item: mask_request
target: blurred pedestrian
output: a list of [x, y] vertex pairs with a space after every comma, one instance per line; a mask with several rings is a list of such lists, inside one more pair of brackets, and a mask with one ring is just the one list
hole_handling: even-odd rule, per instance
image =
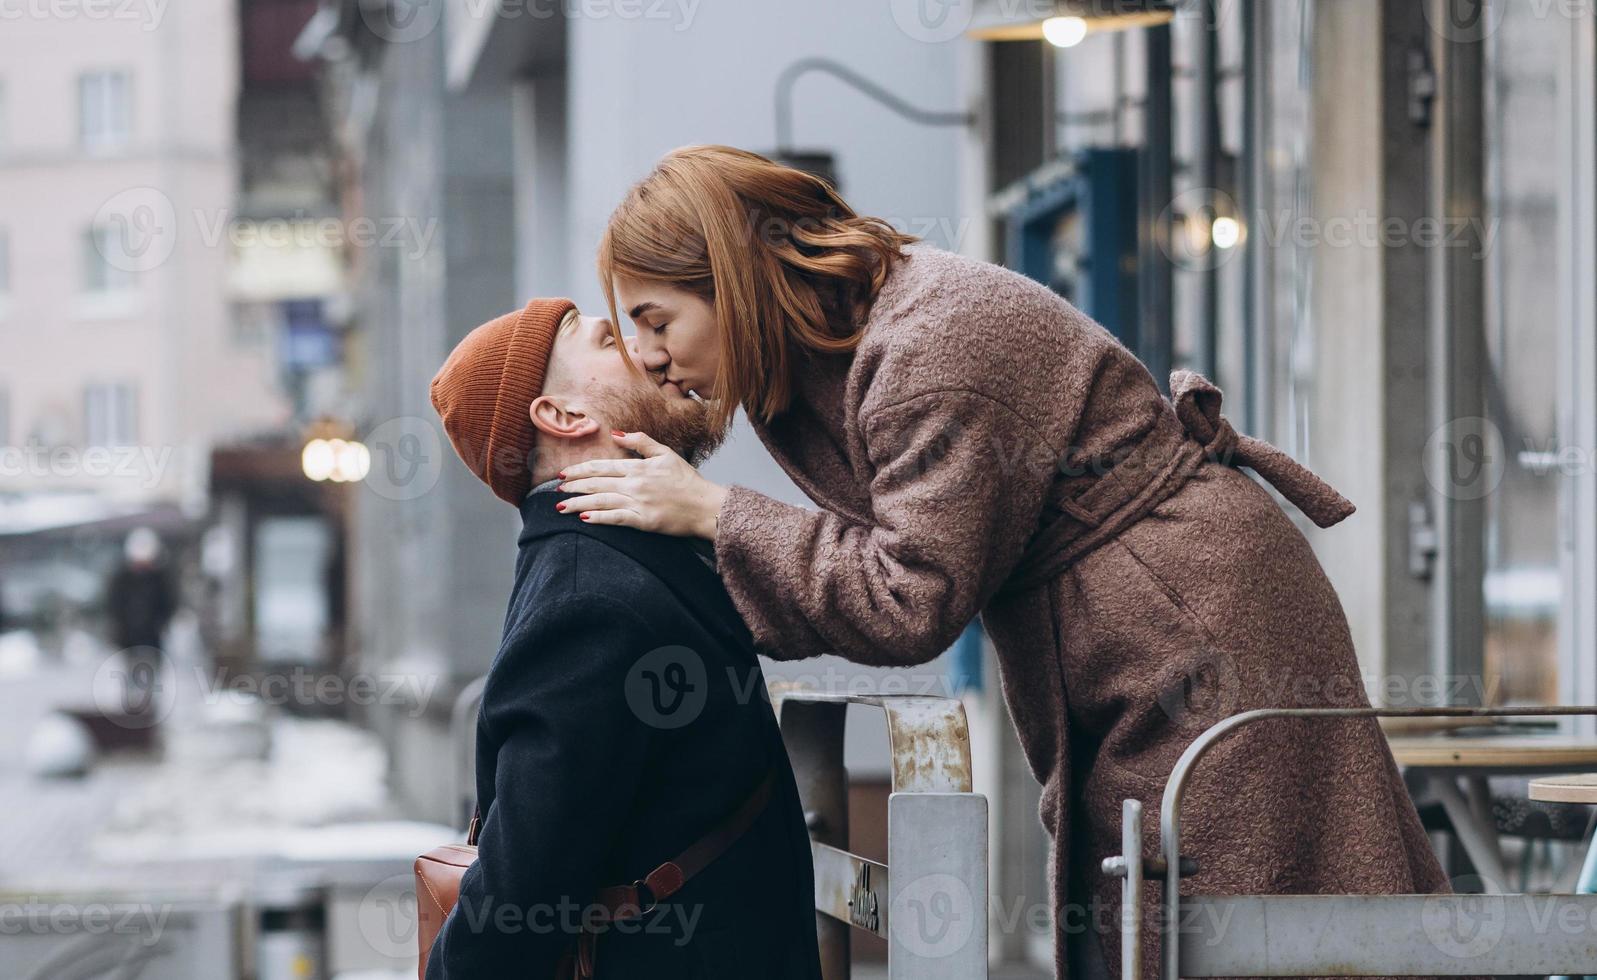
[[126, 661], [124, 702], [131, 713], [141, 713], [150, 709], [163, 659], [163, 636], [177, 606], [176, 590], [169, 571], [162, 560], [162, 548], [159, 536], [149, 527], [139, 527], [130, 532], [124, 543], [124, 561], [111, 577], [107, 591], [107, 601], [112, 641]]

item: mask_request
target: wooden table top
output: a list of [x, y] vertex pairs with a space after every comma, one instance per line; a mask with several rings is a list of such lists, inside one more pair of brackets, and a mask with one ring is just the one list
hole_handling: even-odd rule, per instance
[[1485, 736], [1405, 735], [1387, 739], [1398, 765], [1431, 768], [1456, 768], [1501, 769], [1506, 772], [1563, 767], [1571, 769], [1597, 768], [1597, 739], [1568, 736], [1509, 735]]
[[1597, 803], [1597, 773], [1537, 778], [1529, 783], [1529, 798], [1533, 800], [1552, 802], [1579, 803]]

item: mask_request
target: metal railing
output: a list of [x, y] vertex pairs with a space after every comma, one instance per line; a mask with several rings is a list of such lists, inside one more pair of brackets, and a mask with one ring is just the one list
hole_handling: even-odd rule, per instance
[[[963, 704], [951, 698], [889, 695], [840, 695], [776, 687], [772, 693], [811, 834], [815, 876], [815, 900], [823, 976], [828, 980], [849, 978], [852, 929], [864, 930], [887, 940], [889, 980], [969, 980], [988, 976], [988, 814], [986, 798], [973, 792], [969, 734]], [[847, 708], [851, 704], [874, 706], [885, 711], [891, 754], [891, 793], [888, 800], [888, 861], [884, 865], [848, 851], [848, 781], [843, 752]]]
[[1597, 895], [1181, 895], [1180, 879], [1202, 869], [1180, 853], [1180, 808], [1185, 786], [1196, 765], [1215, 743], [1243, 725], [1272, 718], [1329, 719], [1396, 717], [1488, 717], [1597, 715], [1597, 705], [1514, 709], [1464, 708], [1377, 709], [1373, 708], [1257, 709], [1223, 719], [1195, 738], [1173, 767], [1162, 799], [1160, 859], [1143, 861], [1140, 800], [1123, 802], [1122, 855], [1104, 860], [1104, 872], [1122, 878], [1122, 980], [1142, 980], [1143, 881], [1163, 880], [1160, 928], [1162, 977], [1412, 975], [1416, 976], [1589, 974], [1597, 971]]

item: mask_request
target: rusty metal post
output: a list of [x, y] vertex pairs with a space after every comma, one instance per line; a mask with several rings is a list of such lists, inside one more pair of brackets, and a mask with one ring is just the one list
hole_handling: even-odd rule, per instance
[[[811, 832], [822, 968], [826, 980], [848, 980], [851, 928], [863, 929], [888, 940], [888, 980], [974, 980], [986, 976], [988, 947], [988, 871], [986, 798], [973, 793], [968, 728], [962, 703], [949, 698], [882, 695], [833, 695], [779, 687], [772, 690]], [[886, 712], [891, 755], [892, 791], [888, 799], [889, 865], [848, 852], [847, 775], [843, 765], [843, 739], [848, 704], [870, 705]]]
[[[776, 702], [781, 730], [793, 767], [805, 816], [813, 841], [846, 851], [848, 847], [848, 786], [843, 754], [846, 702], [790, 702], [788, 697], [779, 696]], [[848, 980], [850, 973], [851, 935], [848, 923], [818, 911], [816, 916], [823, 980]], [[821, 868], [817, 868], [816, 887], [818, 904], [824, 889], [847, 888], [850, 883], [823, 881]]]

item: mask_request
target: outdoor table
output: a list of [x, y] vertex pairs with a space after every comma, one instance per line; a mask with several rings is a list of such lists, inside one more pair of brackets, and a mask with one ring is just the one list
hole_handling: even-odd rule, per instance
[[[1583, 774], [1546, 777], [1530, 781], [1528, 795], [1530, 799], [1545, 802], [1597, 804], [1597, 772]], [[1597, 891], [1597, 838], [1589, 846], [1575, 890], [1576, 894], [1591, 894]]]
[[1460, 842], [1489, 891], [1500, 892], [1506, 889], [1507, 875], [1503, 865], [1487, 781], [1493, 775], [1555, 774], [1597, 768], [1597, 739], [1557, 735], [1428, 735], [1389, 737], [1389, 744], [1396, 762], [1413, 773], [1439, 800], [1453, 825]]
[[1536, 801], [1553, 802], [1597, 804], [1597, 773], [1547, 777], [1531, 781], [1529, 785], [1529, 798]]

